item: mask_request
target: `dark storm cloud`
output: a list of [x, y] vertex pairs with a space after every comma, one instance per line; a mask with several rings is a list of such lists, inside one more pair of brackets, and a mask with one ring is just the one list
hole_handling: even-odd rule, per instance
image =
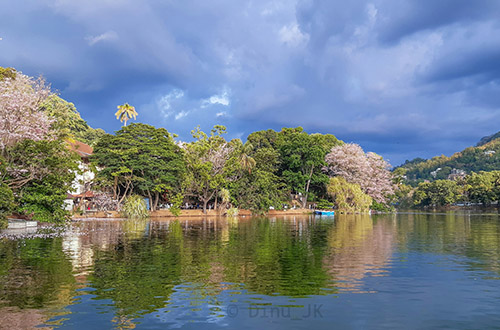
[[113, 116], [117, 104], [129, 102], [136, 106], [141, 121], [164, 127], [188, 139], [190, 129], [201, 123], [203, 130], [218, 122], [227, 125], [231, 137], [245, 138], [252, 130], [301, 125], [309, 132], [333, 133], [341, 139], [360, 143], [364, 148], [382, 154], [396, 164], [410, 158], [449, 154], [474, 143], [481, 137], [499, 130], [499, 105], [500, 44], [495, 36], [500, 34], [500, 3], [496, 1], [445, 0], [437, 1], [400, 1], [378, 0], [329, 1], [325, 0], [179, 1], [90, 0], [86, 1], [54, 0], [0, 1], [0, 66], [13, 66], [30, 75], [43, 74], [64, 97], [73, 102], [91, 125], [111, 131], [120, 128]]
[[399, 42], [403, 38], [422, 31], [429, 31], [454, 24], [462, 25], [470, 24], [479, 21], [495, 19], [498, 15], [500, 11], [500, 7], [498, 1], [494, 0], [480, 0], [476, 1], [464, 0], [449, 0], [427, 1], [412, 0], [408, 1], [381, 1], [381, 8], [383, 8], [385, 17], [384, 21], [380, 23], [380, 33], [379, 37], [382, 42], [389, 43]]

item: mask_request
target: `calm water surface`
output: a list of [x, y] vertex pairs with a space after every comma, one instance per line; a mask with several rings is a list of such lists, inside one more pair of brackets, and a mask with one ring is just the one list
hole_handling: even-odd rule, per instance
[[500, 329], [500, 219], [498, 215], [476, 215], [468, 213], [410, 214], [367, 216], [337, 216], [333, 218], [296, 217], [272, 218], [206, 219], [171, 221], [86, 221], [73, 223], [65, 232], [53, 237], [19, 238], [0, 238], [0, 328], [16, 329], [33, 327], [67, 329], [177, 329], [253, 328], [288, 329]]

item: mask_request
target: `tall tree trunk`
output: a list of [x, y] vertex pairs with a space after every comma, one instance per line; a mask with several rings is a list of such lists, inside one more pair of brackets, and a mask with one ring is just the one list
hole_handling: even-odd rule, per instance
[[206, 211], [207, 207], [208, 199], [204, 199], [203, 202], [203, 212], [204, 214], [208, 213]]
[[159, 192], [155, 192], [154, 210], [157, 210], [158, 209], [159, 197], [160, 193]]
[[114, 187], [113, 194], [114, 192], [113, 199], [117, 199], [118, 193], [117, 191], [118, 187], [118, 176], [115, 176], [114, 183]]
[[147, 189], [148, 197], [149, 207], [150, 211], [154, 211], [153, 199], [150, 191], [148, 190]]
[[217, 210], [218, 204], [218, 192], [216, 189], [215, 196], [214, 210]]
[[309, 176], [306, 187], [306, 191], [305, 198], [303, 202], [303, 206], [301, 207], [305, 208], [307, 203], [309, 189], [312, 176], [314, 167], [312, 164]]

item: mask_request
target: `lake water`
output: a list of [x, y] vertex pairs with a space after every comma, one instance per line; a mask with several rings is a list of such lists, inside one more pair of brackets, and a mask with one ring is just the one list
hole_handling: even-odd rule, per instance
[[445, 213], [439, 214], [407, 214], [368, 216], [303, 217], [261, 218], [130, 221], [107, 220], [74, 222], [65, 231], [46, 229], [27, 238], [0, 238], [0, 328], [23, 329], [38, 325], [42, 328], [75, 329], [213, 329], [223, 327], [230, 329], [437, 329], [500, 329], [500, 219], [498, 214]]

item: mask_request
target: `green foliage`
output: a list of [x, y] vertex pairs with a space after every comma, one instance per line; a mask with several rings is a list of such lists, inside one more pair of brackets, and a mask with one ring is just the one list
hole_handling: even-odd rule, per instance
[[15, 79], [17, 74], [16, 70], [12, 68], [8, 67], [9, 68], [0, 67], [0, 81], [6, 79], [6, 78], [11, 79]]
[[60, 138], [64, 139], [68, 138], [77, 140], [93, 146], [105, 133], [102, 129], [94, 129], [89, 126], [86, 121], [82, 119], [73, 103], [68, 102], [56, 95], [52, 95], [47, 98], [42, 107], [46, 114], [55, 119], [54, 123], [52, 125], [52, 129], [57, 133]]
[[226, 211], [226, 215], [229, 217], [234, 217], [238, 216], [239, 212], [238, 208], [236, 208], [232, 207], [234, 208], [230, 208]]
[[316, 209], [323, 210], [331, 210], [333, 207], [334, 206], [333, 203], [325, 199], [320, 199], [316, 204]]
[[326, 154], [330, 151], [332, 147], [342, 144], [336, 137], [330, 134], [306, 134], [301, 126], [296, 128], [284, 128], [279, 132], [271, 130], [254, 132], [248, 136], [248, 141], [254, 148], [254, 154], [261, 150], [265, 150], [269, 154], [275, 152], [275, 161], [271, 163], [273, 168], [272, 170], [268, 170], [277, 176], [277, 180], [285, 183], [286, 187], [284, 193], [302, 193], [309, 200], [327, 197], [326, 186], [328, 182], [328, 176], [321, 170], [325, 164], [324, 159]]
[[371, 210], [382, 212], [390, 212], [394, 210], [393, 207], [390, 206], [386, 204], [377, 202], [378, 201], [373, 200], [372, 204], [370, 207]]
[[320, 188], [315, 190], [320, 196], [322, 193], [321, 189], [328, 181], [328, 176], [322, 172], [322, 168], [325, 164], [324, 160], [327, 150], [327, 148], [320, 144], [317, 137], [314, 138], [303, 131], [301, 127], [296, 128], [284, 128], [278, 133], [276, 141], [276, 148], [280, 154], [281, 166], [279, 174], [292, 192], [299, 193], [308, 194], [311, 186]]
[[369, 211], [373, 201], [371, 197], [364, 193], [359, 185], [357, 184], [348, 183], [343, 177], [331, 177], [327, 189], [327, 190], [338, 210], [349, 213], [364, 213]]
[[184, 198], [184, 196], [180, 193], [178, 193], [174, 195], [174, 197], [170, 200], [172, 204], [169, 210], [175, 216], [179, 216], [181, 213], [181, 208], [180, 208], [183, 202]]
[[7, 217], [9, 214], [14, 208], [15, 207], [14, 202], [14, 196], [12, 190], [4, 183], [0, 183], [0, 229], [5, 228], [7, 225]]
[[411, 161], [407, 161], [400, 167], [406, 169], [406, 176], [410, 184], [415, 184], [424, 180], [434, 181], [433, 180], [447, 179], [453, 170], [462, 170], [466, 173], [485, 171], [489, 171], [500, 170], [500, 138], [492, 139], [496, 136], [494, 134], [489, 141], [476, 147], [470, 147], [449, 157], [443, 155], [427, 160], [419, 158]]
[[264, 147], [250, 153], [255, 160], [256, 165], [252, 172], [243, 172], [242, 178], [230, 184], [230, 190], [234, 205], [236, 205], [240, 208], [251, 210], [255, 214], [261, 214], [266, 213], [271, 206], [276, 209], [281, 208], [281, 204], [288, 199], [287, 188], [276, 174], [278, 170], [279, 162], [279, 153], [271, 147]]
[[191, 132], [195, 140], [186, 146], [185, 158], [187, 170], [187, 174], [185, 183], [187, 192], [201, 202], [203, 206], [203, 211], [206, 213], [207, 203], [214, 198], [218, 198], [217, 192], [226, 187], [238, 179], [238, 175], [242, 169], [241, 157], [242, 144], [240, 140], [234, 140], [227, 142], [222, 135], [226, 133], [226, 128], [217, 124], [211, 131], [209, 135], [197, 128]]
[[468, 201], [474, 203], [481, 203], [484, 205], [488, 205], [496, 201], [500, 201], [500, 171], [494, 171], [490, 172], [471, 173], [465, 180], [466, 186], [465, 188], [466, 192]]
[[135, 109], [136, 108], [132, 106], [127, 103], [124, 104], [117, 107], [118, 109], [116, 113], [115, 114], [116, 118], [122, 122], [124, 122], [124, 126], [126, 126], [129, 119], [136, 119], [136, 118], [138, 114]]
[[413, 207], [414, 206], [413, 195], [414, 190], [411, 186], [401, 183], [399, 184], [398, 184], [396, 189], [395, 192], [394, 200], [393, 201], [398, 209], [409, 209]]
[[476, 147], [479, 147], [484, 145], [492, 141], [500, 138], [500, 131], [498, 132], [488, 136], [483, 137], [476, 145]]
[[151, 210], [155, 211], [162, 197], [180, 190], [185, 169], [185, 165], [182, 151], [174, 142], [173, 138], [169, 132], [163, 128], [157, 128], [144, 124], [131, 124], [118, 131], [115, 136], [111, 135], [104, 135], [93, 150], [92, 162], [103, 169], [97, 173], [97, 180], [104, 186], [112, 186], [115, 197], [121, 197], [122, 199], [132, 191], [136, 194], [149, 198]]
[[48, 141], [44, 140], [39, 141], [25, 140], [6, 150], [13, 174], [5, 178], [15, 192], [18, 212], [32, 215], [33, 219], [46, 222], [63, 222], [70, 214], [63, 210], [63, 203], [74, 179], [78, 166], [79, 157], [68, 149], [63, 141], [57, 140]]
[[424, 182], [419, 184], [415, 191], [413, 196], [414, 200], [414, 205], [419, 206], [442, 206], [449, 205], [456, 202], [460, 199], [461, 193], [460, 188], [455, 181], [447, 180], [437, 180], [433, 182]]
[[23, 189], [23, 193], [19, 203], [20, 205], [18, 209], [21, 213], [31, 215], [34, 220], [45, 222], [62, 222], [68, 218], [70, 212], [63, 210], [63, 204], [66, 197], [66, 185], [62, 185], [56, 180], [47, 179], [45, 182], [34, 182]]
[[124, 216], [130, 219], [144, 219], [149, 217], [149, 211], [147, 210], [147, 206], [145, 201], [143, 197], [138, 195], [132, 195], [126, 199], [124, 204], [122, 207], [121, 211]]

